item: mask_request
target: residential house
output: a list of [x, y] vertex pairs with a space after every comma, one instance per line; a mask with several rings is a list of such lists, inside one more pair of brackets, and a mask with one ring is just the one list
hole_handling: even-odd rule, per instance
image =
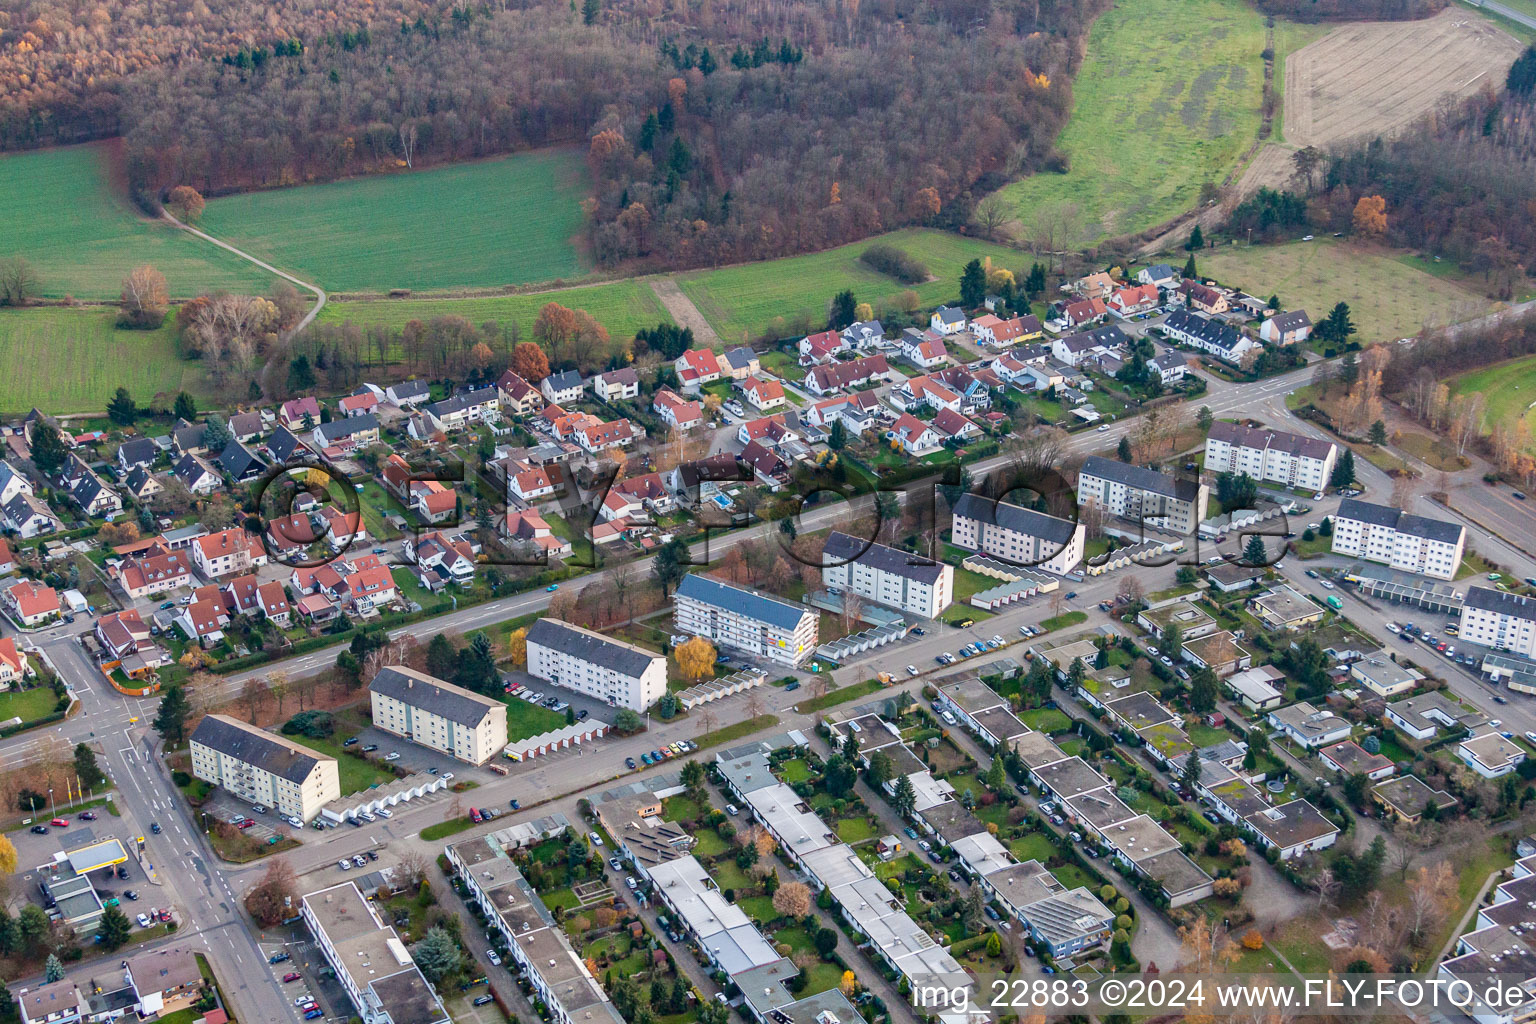
[[63, 479], [71, 498], [87, 517], [103, 517], [112, 516], [124, 510], [121, 497], [103, 481], [101, 477], [77, 456], [71, 454], [63, 472]]
[[1119, 289], [1111, 295], [1107, 303], [1110, 310], [1120, 316], [1126, 318], [1151, 311], [1159, 305], [1159, 294], [1157, 286], [1150, 284], [1140, 284]]
[[206, 437], [207, 429], [205, 423], [189, 423], [184, 420], [178, 420], [171, 434], [172, 440], [171, 450], [174, 458], [189, 454], [205, 455], [209, 453]]
[[510, 416], [525, 416], [538, 412], [546, 404], [541, 391], [515, 372], [507, 369], [498, 380], [497, 387], [501, 397], [501, 406]]
[[29, 491], [19, 491], [4, 507], [4, 525], [23, 539], [28, 539], [62, 530], [63, 523], [48, 506]]
[[942, 441], [940, 435], [928, 424], [909, 413], [903, 413], [890, 428], [895, 441], [899, 442], [909, 456], [918, 457], [939, 451]]
[[1457, 746], [1457, 756], [1470, 768], [1485, 779], [1498, 778], [1513, 772], [1526, 757], [1524, 750], [1513, 741], [1490, 729], [1486, 732], [1464, 739]]
[[1283, 346], [1304, 342], [1311, 336], [1313, 325], [1305, 310], [1276, 313], [1260, 326], [1260, 339], [1266, 343]]
[[530, 503], [556, 494], [564, 490], [564, 476], [559, 466], [554, 464], [541, 466], [509, 458], [502, 465], [507, 477], [508, 493], [515, 496], [525, 503]]
[[930, 329], [944, 336], [956, 333], [966, 328], [967, 320], [964, 311], [957, 307], [941, 306], [930, 316]]
[[878, 378], [887, 380], [892, 372], [884, 355], [877, 354], [842, 363], [817, 366], [812, 369], [805, 379], [805, 387], [813, 393], [824, 396], [838, 391], [849, 390], [863, 386]]
[[311, 454], [310, 449], [302, 440], [286, 427], [279, 427], [265, 444], [267, 454], [273, 464], [284, 465], [292, 459], [306, 457]]
[[1297, 744], [1309, 750], [1336, 743], [1349, 738], [1351, 731], [1351, 723], [1326, 709], [1320, 710], [1307, 702], [1299, 702], [1293, 705], [1271, 711], [1267, 716], [1270, 726], [1280, 731]]
[[8, 575], [16, 571], [17, 565], [14, 552], [11, 546], [4, 538], [0, 536], [0, 576]]
[[901, 355], [908, 363], [920, 369], [927, 370], [941, 367], [947, 363], [947, 353], [941, 338], [909, 328], [903, 331], [901, 342]]
[[860, 437], [876, 424], [881, 405], [874, 392], [865, 391], [816, 402], [805, 411], [804, 420], [812, 426], [829, 433], [834, 423], [841, 422], [850, 434]]
[[1062, 319], [1069, 325], [1073, 327], [1080, 327], [1098, 320], [1105, 316], [1110, 310], [1105, 301], [1099, 298], [1091, 298], [1066, 305], [1062, 313]]
[[625, 367], [595, 375], [591, 380], [591, 385], [594, 396], [598, 399], [607, 402], [638, 399], [641, 389], [641, 384], [638, 372], [631, 367]]
[[15, 686], [19, 686], [24, 679], [34, 673], [25, 653], [18, 650], [14, 638], [0, 638], [0, 690], [8, 690]]
[[276, 582], [266, 582], [257, 586], [257, 608], [267, 619], [280, 627], [285, 628], [290, 624], [292, 609], [283, 586]]
[[748, 378], [739, 385], [747, 401], [756, 408], [764, 411], [785, 406], [787, 401], [784, 387], [778, 381], [768, 380], [753, 376]]
[[1077, 367], [1093, 357], [1109, 355], [1118, 356], [1124, 352], [1131, 339], [1116, 325], [1110, 325], [1080, 332], [1054, 339], [1051, 344], [1051, 355], [1067, 367]]
[[1144, 268], [1137, 272], [1136, 279], [1140, 284], [1151, 285], [1164, 289], [1171, 289], [1176, 287], [1179, 278], [1178, 271], [1169, 264], [1163, 263]]
[[460, 392], [442, 401], [427, 405], [422, 408], [422, 414], [432, 430], [448, 434], [469, 428], [478, 423], [493, 421], [499, 417], [501, 391], [493, 385]]
[[237, 440], [231, 440], [217, 459], [218, 466], [228, 477], [237, 483], [243, 483], [261, 476], [266, 469], [266, 464], [259, 458], [244, 444]]
[[579, 401], [585, 390], [585, 384], [579, 373], [571, 369], [548, 375], [540, 384], [540, 391], [550, 403], [558, 405], [568, 405]]
[[191, 586], [194, 582], [191, 558], [184, 552], [167, 552], [157, 548], [153, 548], [143, 554], [126, 558], [117, 569], [117, 579], [124, 592], [132, 599], [136, 600], [151, 594], [166, 593], [183, 586]]
[[1233, 365], [1241, 364], [1244, 357], [1260, 348], [1259, 343], [1237, 329], [1225, 323], [1186, 309], [1179, 309], [1168, 315], [1161, 326], [1167, 336], [1213, 355]]
[[475, 557], [474, 552], [467, 540], [457, 537], [452, 538], [441, 532], [431, 532], [423, 535], [413, 541], [408, 538], [404, 546], [405, 557], [416, 566], [418, 578], [422, 579], [424, 585], [435, 591], [450, 582], [464, 583], [474, 575]]
[[357, 416], [320, 424], [314, 430], [312, 436], [314, 443], [323, 452], [333, 449], [345, 453], [377, 443], [381, 439], [378, 418], [370, 413]]
[[510, 544], [537, 550], [544, 555], [563, 558], [572, 554], [573, 549], [570, 542], [553, 533], [547, 521], [535, 511], [508, 511], [499, 526], [499, 532]]
[[721, 375], [720, 358], [710, 349], [691, 349], [684, 352], [674, 363], [674, 368], [682, 387], [686, 391], [697, 391], [704, 385], [719, 379]]
[[321, 420], [321, 411], [317, 400], [312, 395], [284, 402], [280, 407], [278, 417], [280, 423], [297, 433], [302, 429], [306, 429], [306, 422], [310, 429]]
[[1346, 777], [1360, 774], [1373, 781], [1385, 779], [1395, 772], [1396, 767], [1390, 759], [1380, 754], [1371, 754], [1353, 742], [1346, 740], [1318, 750], [1318, 755], [1324, 766]]
[[941, 409], [936, 413], [931, 422], [932, 429], [939, 434], [944, 441], [949, 442], [962, 443], [981, 436], [982, 431], [974, 422], [959, 413], [949, 409]]
[[667, 387], [661, 387], [655, 394], [652, 408], [655, 413], [675, 431], [683, 432], [695, 429], [703, 425], [704, 420], [701, 402], [686, 400]]
[[1219, 290], [1191, 280], [1184, 280], [1177, 290], [1189, 308], [1214, 316], [1228, 311], [1229, 305], [1226, 295]]
[[211, 580], [237, 573], [248, 573], [252, 567], [266, 564], [267, 556], [260, 539], [239, 528], [231, 528], [198, 538], [191, 547], [193, 563], [204, 577]]
[[1182, 353], [1174, 350], [1169, 350], [1151, 359], [1147, 364], [1150, 371], [1159, 375], [1162, 383], [1166, 386], [1182, 382], [1186, 376], [1188, 360]]
[[204, 647], [215, 645], [223, 639], [222, 629], [228, 624], [230, 617], [222, 595], [216, 586], [201, 588], [194, 593], [194, 600], [177, 611], [174, 623], [188, 639], [197, 641]]
[[885, 330], [879, 320], [856, 322], [843, 329], [840, 333], [846, 344], [855, 350], [862, 351], [877, 347], [885, 342]]
[[790, 467], [777, 453], [759, 441], [754, 440], [745, 447], [738, 457], [740, 463], [750, 468], [758, 482], [777, 490], [788, 484], [790, 477]]
[[800, 439], [800, 434], [788, 425], [785, 413], [776, 413], [753, 420], [743, 422], [739, 427], [737, 433], [737, 440], [744, 445], [756, 441], [766, 447], [774, 448], [786, 443]]
[[[136, 438], [124, 442], [118, 447], [117, 462], [121, 471], [125, 473], [137, 467], [149, 467], [156, 459], [159, 451], [153, 440], [146, 438]], [[0, 503], [7, 502], [14, 492], [12, 487], [23, 486], [30, 490], [30, 485], [6, 464], [4, 469], [0, 471]]]
[[832, 362], [835, 355], [846, 350], [846, 345], [840, 333], [832, 329], [803, 337], [798, 345], [799, 364], [803, 366], [823, 365]]
[[632, 443], [635, 435], [632, 424], [626, 418], [587, 426], [575, 433], [574, 440], [582, 448], [592, 454], [602, 451], [624, 447]]
[[732, 380], [741, 380], [760, 374], [761, 366], [758, 354], [746, 345], [726, 350], [720, 357], [721, 374]]
[[352, 394], [344, 397], [338, 401], [338, 409], [344, 417], [357, 416], [376, 413], [381, 403], [379, 395], [365, 385]]
[[430, 396], [430, 388], [426, 380], [416, 379], [411, 379], [391, 385], [385, 389], [385, 396], [390, 402], [403, 409], [413, 407], [429, 400]]
[[60, 604], [57, 592], [51, 588], [31, 580], [24, 579], [7, 587], [0, 595], [0, 604], [12, 618], [26, 628], [32, 628], [60, 615]]
[[164, 485], [143, 466], [139, 466], [129, 471], [123, 482], [123, 489], [138, 502], [144, 504], [164, 490]]
[[1095, 272], [1073, 282], [1072, 289], [1076, 294], [1085, 298], [1097, 298], [1106, 301], [1120, 284], [1110, 274], [1103, 272]]
[[455, 516], [458, 506], [458, 498], [455, 491], [433, 480], [416, 480], [409, 484], [407, 506], [425, 522], [434, 524], [448, 521]]
[[199, 455], [189, 453], [181, 457], [174, 465], [172, 475], [194, 495], [207, 496], [222, 486], [222, 476]]
[[925, 407], [937, 410], [944, 408], [957, 413], [964, 407], [963, 397], [934, 376], [919, 376], [907, 380], [897, 385], [890, 393], [890, 400], [903, 411]]
[[1038, 318], [1032, 315], [1024, 315], [1005, 320], [988, 313], [972, 322], [971, 329], [980, 343], [994, 347], [1001, 348], [1038, 339], [1043, 335], [1043, 328]]

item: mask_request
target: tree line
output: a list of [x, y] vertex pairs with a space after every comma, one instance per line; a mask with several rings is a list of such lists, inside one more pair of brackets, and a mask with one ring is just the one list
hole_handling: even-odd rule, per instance
[[[585, 146], [596, 181], [588, 204], [590, 247], [600, 263], [687, 266], [760, 259], [840, 244], [906, 224], [965, 225], [979, 197], [1009, 177], [1047, 165], [1072, 101], [1069, 81], [1087, 25], [1106, 0], [937, 0], [831, 8], [798, 0], [728, 9], [680, 6], [659, 17], [648, 6], [624, 0], [591, 13], [554, 0], [536, 0], [507, 8], [425, 9], [396, 0], [368, 22], [346, 2], [322, 27], [297, 14], [264, 41], [266, 8], [235, 6], [255, 28], [235, 40], [215, 33], [185, 39], [176, 53], [214, 56], [206, 60], [155, 53], [87, 86], [81, 80], [15, 98], [0, 113], [0, 149], [122, 133], [129, 184], [147, 207], [184, 184], [209, 195], [461, 160], [562, 143]], [[127, 27], [107, 31], [108, 47], [137, 45]]]

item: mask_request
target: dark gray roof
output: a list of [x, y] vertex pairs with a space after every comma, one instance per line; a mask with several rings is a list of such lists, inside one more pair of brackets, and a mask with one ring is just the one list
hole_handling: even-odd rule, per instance
[[288, 461], [295, 453], [305, 449], [303, 443], [286, 427], [280, 426], [266, 444], [269, 454], [279, 463]]
[[945, 566], [904, 551], [834, 531], [828, 535], [823, 555], [840, 563], [852, 561], [930, 585], [937, 583]]
[[1161, 370], [1187, 365], [1188, 360], [1183, 354], [1175, 350], [1170, 350], [1157, 356], [1147, 364]]
[[217, 459], [219, 466], [237, 480], [243, 479], [250, 474], [260, 472], [266, 465], [241, 442], [232, 440]]
[[1288, 432], [1248, 426], [1221, 421], [1212, 422], [1208, 437], [1234, 445], [1259, 449], [1281, 451], [1294, 455], [1319, 460], [1325, 460], [1334, 445], [1324, 440]]
[[1240, 344], [1244, 337], [1241, 332], [1227, 324], [1185, 309], [1178, 309], [1168, 315], [1164, 322], [1166, 328], [1198, 338], [1203, 342], [1228, 352]]
[[1536, 621], [1536, 598], [1518, 596], [1487, 588], [1472, 586], [1467, 589], [1463, 607], [1499, 613], [1530, 621]]
[[596, 375], [607, 384], [627, 386], [640, 384], [640, 379], [638, 373], [633, 367], [624, 367]]
[[957, 307], [940, 306], [935, 313], [943, 323], [952, 323], [963, 322], [966, 318], [963, 310]]
[[786, 630], [794, 630], [808, 610], [804, 607], [750, 590], [730, 585], [708, 576], [689, 574], [682, 581], [675, 592], [677, 597], [694, 599], [710, 605], [728, 609]]
[[123, 442], [119, 450], [119, 459], [124, 465], [148, 464], [153, 462], [158, 451], [152, 439], [140, 438]]
[[1301, 328], [1313, 326], [1309, 316], [1303, 309], [1298, 311], [1281, 312], [1272, 317], [1271, 321], [1277, 329], [1283, 332], [1293, 331]]
[[487, 387], [459, 393], [427, 407], [427, 411], [438, 417], [454, 414], [477, 405], [482, 405], [494, 399], [499, 400], [499, 393], [495, 387]]
[[552, 374], [546, 379], [552, 391], [562, 391], [582, 388], [584, 383], [579, 373], [568, 370]]
[[742, 369], [750, 366], [752, 360], [757, 358], [755, 351], [749, 347], [739, 346], [725, 352], [723, 358], [735, 369]]
[[176, 464], [173, 470], [175, 476], [190, 486], [204, 475], [215, 475], [205, 461], [193, 454], [186, 454]]
[[263, 422], [261, 413], [254, 411], [232, 415], [228, 421], [228, 426], [231, 432], [238, 436], [252, 434], [259, 434], [262, 428]]
[[322, 439], [329, 442], [378, 428], [378, 420], [372, 413], [359, 416], [343, 418], [319, 425], [317, 431]]
[[1145, 272], [1154, 279], [1162, 279], [1175, 277], [1177, 272], [1170, 264], [1162, 263], [1145, 268]]
[[126, 487], [135, 495], [139, 495], [153, 477], [145, 466], [139, 465], [130, 471], [125, 478]]
[[423, 379], [410, 379], [389, 386], [388, 390], [393, 392], [397, 397], [408, 398], [430, 394], [430, 387], [427, 381]]
[[324, 760], [335, 760], [304, 750], [297, 745], [225, 716], [209, 714], [201, 720], [191, 740], [298, 784], [307, 779], [317, 764]]
[[963, 517], [1062, 545], [1070, 542], [1078, 526], [1075, 522], [1040, 513], [1018, 505], [994, 501], [973, 493], [962, 495], [953, 510], [954, 517]]
[[1387, 527], [1412, 536], [1447, 544], [1456, 544], [1464, 534], [1464, 527], [1458, 524], [1405, 513], [1398, 509], [1352, 498], [1343, 498], [1335, 518], [1365, 522], [1372, 525]]
[[557, 619], [541, 618], [534, 623], [527, 636], [527, 642], [550, 648], [579, 659], [591, 662], [629, 677], [638, 677], [662, 656], [603, 636]]
[[1127, 464], [1097, 456], [1091, 456], [1084, 462], [1079, 475], [1091, 476], [1119, 483], [1129, 488], [1146, 491], [1182, 500], [1194, 500], [1199, 486], [1194, 482], [1180, 479], [1142, 467]]
[[501, 702], [453, 685], [421, 672], [398, 666], [389, 666], [379, 671], [370, 684], [370, 692], [377, 692], [456, 723], [471, 727], [478, 727], [492, 707], [500, 706]]
[[175, 429], [172, 436], [176, 447], [180, 450], [184, 451], [204, 446], [204, 437], [207, 426], [203, 423], [185, 424]]

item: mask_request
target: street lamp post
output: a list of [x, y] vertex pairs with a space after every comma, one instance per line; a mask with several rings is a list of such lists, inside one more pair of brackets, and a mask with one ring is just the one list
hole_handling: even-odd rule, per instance
[[54, 799], [54, 791], [52, 786], [50, 786], [48, 792], [52, 816], [57, 817], [56, 806]]

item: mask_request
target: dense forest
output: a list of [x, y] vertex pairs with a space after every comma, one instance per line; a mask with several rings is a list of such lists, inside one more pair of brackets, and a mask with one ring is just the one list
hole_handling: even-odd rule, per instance
[[1447, 7], [1450, 0], [1254, 0], [1260, 10], [1269, 15], [1305, 22], [1314, 22], [1328, 20], [1411, 20], [1430, 16]]
[[119, 133], [125, 138], [129, 184], [149, 203], [180, 183], [214, 194], [466, 159], [556, 143], [582, 144], [596, 180], [588, 212], [591, 249], [599, 262], [692, 265], [761, 258], [826, 247], [913, 222], [956, 226], [969, 220], [974, 195], [1053, 161], [1053, 143], [1070, 107], [1070, 81], [1087, 26], [1108, 0], [786, 0], [741, 4], [664, 4], [656, 0], [539, 0], [473, 7], [385, 0], [363, 24], [356, 0], [343, 0], [332, 9], [234, 4], [200, 30], [207, 7], [128, 9], [107, 17], [102, 7], [42, 11], [22, 0], [0, 0], [11, 6], [0, 38], [13, 80], [39, 81], [37, 88], [4, 93], [0, 149]]

